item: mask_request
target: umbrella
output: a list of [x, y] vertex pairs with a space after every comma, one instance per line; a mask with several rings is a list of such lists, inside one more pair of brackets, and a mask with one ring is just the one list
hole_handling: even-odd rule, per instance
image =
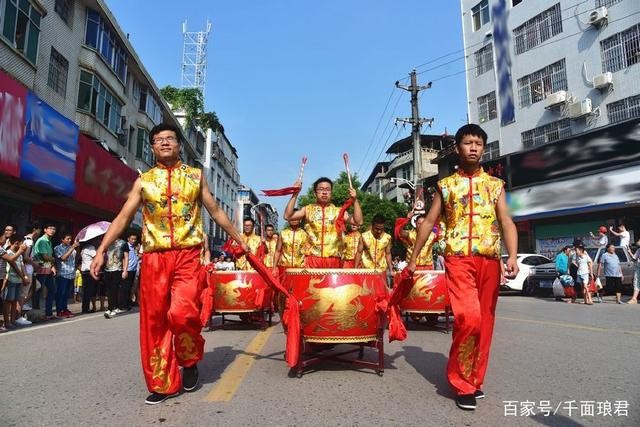
[[111, 222], [106, 221], [100, 221], [89, 225], [83, 228], [76, 236], [76, 240], [80, 242], [85, 242], [99, 236], [104, 235], [111, 224]]

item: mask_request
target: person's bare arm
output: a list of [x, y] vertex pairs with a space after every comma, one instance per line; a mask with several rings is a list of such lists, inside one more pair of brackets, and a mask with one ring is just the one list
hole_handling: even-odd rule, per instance
[[207, 265], [211, 263], [211, 251], [210, 251], [208, 238], [206, 234], [204, 234], [203, 237], [204, 253], [203, 251], [204, 264]]
[[79, 244], [76, 240], [70, 247], [60, 258], [62, 261], [66, 261], [71, 254], [75, 251], [78, 246], [79, 248]]
[[361, 268], [361, 264], [362, 254], [364, 247], [363, 241], [361, 235], [358, 241], [358, 244], [355, 256], [354, 263], [354, 268]]
[[391, 256], [391, 251], [392, 241], [390, 241], [385, 250], [385, 255], [387, 263], [387, 267], [390, 274], [393, 274], [393, 264]]
[[508, 258], [505, 267], [505, 277], [512, 278], [516, 276], [518, 272], [517, 259], [517, 229], [510, 215], [506, 199], [505, 191], [503, 190], [500, 194], [497, 202], [496, 209], [497, 218], [500, 223], [505, 247], [508, 254]]
[[619, 237], [623, 234], [621, 233], [619, 233], [615, 231], [614, 230], [612, 226], [610, 226], [609, 229], [611, 233], [618, 237]]
[[141, 192], [141, 180], [137, 177], [125, 203], [120, 211], [109, 227], [99, 246], [96, 251], [96, 255], [91, 263], [90, 272], [93, 278], [97, 280], [100, 271], [104, 263], [104, 254], [107, 248], [124, 232], [135, 215], [142, 201]]
[[304, 207], [296, 211], [295, 210], [298, 195], [302, 186], [302, 182], [298, 180], [293, 184], [293, 187], [297, 187], [298, 191], [292, 195], [285, 208], [283, 216], [285, 220], [300, 220], [304, 219], [306, 212]]
[[356, 189], [350, 188], [349, 193], [352, 200], [354, 201], [353, 206], [353, 223], [358, 226], [361, 226], [363, 222], [363, 216], [360, 204], [357, 198], [357, 194]]
[[225, 212], [221, 209], [212, 196], [204, 179], [201, 179], [201, 199], [204, 206], [218, 225], [232, 238], [240, 245], [245, 252], [249, 252], [250, 250], [248, 246], [243, 241], [239, 232], [233, 225], [227, 216]]
[[438, 220], [442, 212], [443, 205], [441, 196], [438, 191], [434, 196], [430, 210], [418, 229], [415, 243], [411, 258], [407, 267], [410, 273], [414, 273], [416, 268], [416, 261], [419, 254], [432, 232], [434, 226]]
[[274, 267], [276, 267], [279, 265], [282, 254], [282, 240], [283, 239], [279, 238], [276, 244], [276, 248], [274, 260]]
[[128, 274], [129, 256], [129, 252], [127, 251], [128, 252], [123, 252], [123, 265], [122, 278], [123, 280], [127, 278]]

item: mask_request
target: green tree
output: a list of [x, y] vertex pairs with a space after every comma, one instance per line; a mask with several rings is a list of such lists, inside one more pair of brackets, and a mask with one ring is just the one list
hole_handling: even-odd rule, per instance
[[201, 91], [195, 88], [176, 88], [169, 85], [159, 90], [161, 94], [170, 105], [175, 109], [180, 109], [185, 111], [186, 119], [186, 127], [193, 125], [205, 129], [211, 129], [214, 131], [224, 132], [224, 129], [215, 112], [204, 112], [204, 101]]

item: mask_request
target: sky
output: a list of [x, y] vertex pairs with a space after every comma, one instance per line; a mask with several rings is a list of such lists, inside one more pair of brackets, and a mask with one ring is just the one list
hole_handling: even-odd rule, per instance
[[[209, 38], [205, 109], [217, 112], [227, 136], [238, 152], [241, 181], [260, 195], [260, 189], [288, 187], [296, 179], [302, 155], [308, 156], [304, 188], [320, 176], [336, 177], [344, 169], [343, 152], [349, 153], [351, 169], [364, 182], [377, 161], [386, 160], [385, 151], [394, 141], [410, 135], [410, 127], [394, 126], [394, 118], [411, 116], [409, 92], [395, 88], [395, 82], [408, 83], [408, 73], [416, 67], [420, 85], [433, 80], [432, 88], [421, 93], [420, 116], [435, 119], [432, 128], [422, 130], [427, 134], [452, 133], [466, 121], [466, 96], [460, 4], [457, 0], [253, 0], [215, 1], [195, 0], [171, 1], [107, 0], [108, 5], [158, 87], [169, 85], [180, 87], [183, 37], [182, 24], [186, 19], [188, 32], [204, 30], [208, 18], [213, 23]], [[263, 198], [282, 212], [288, 198]]]

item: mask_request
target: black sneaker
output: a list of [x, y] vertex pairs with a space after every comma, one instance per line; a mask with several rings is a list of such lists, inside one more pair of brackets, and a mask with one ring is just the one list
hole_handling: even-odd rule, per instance
[[456, 399], [456, 405], [460, 408], [464, 410], [475, 410], [477, 406], [476, 399], [473, 394], [467, 394], [463, 395], [459, 395]]
[[485, 397], [485, 395], [483, 391], [481, 390], [476, 390], [474, 394], [474, 397], [477, 399], [484, 399]]
[[155, 393], [155, 392], [151, 394], [145, 399], [145, 404], [151, 405], [155, 405], [163, 402], [169, 398], [176, 396], [179, 393], [171, 394], [165, 394]]
[[198, 383], [199, 375], [197, 365], [192, 366], [183, 368], [183, 386], [184, 390], [188, 392], [193, 391], [197, 387]]

